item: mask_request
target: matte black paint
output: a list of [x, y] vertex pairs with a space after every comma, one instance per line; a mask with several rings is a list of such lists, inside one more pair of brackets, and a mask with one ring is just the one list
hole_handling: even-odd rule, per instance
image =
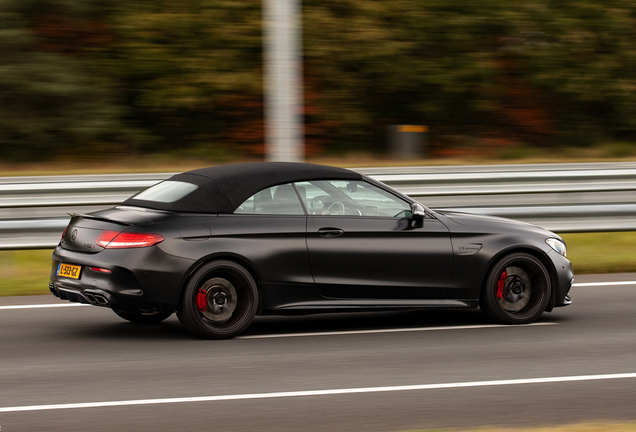
[[[84, 293], [102, 293], [110, 302], [110, 306], [135, 310], [172, 312], [177, 309], [182, 289], [190, 276], [203, 263], [220, 258], [234, 260], [248, 269], [258, 284], [260, 295], [259, 314], [303, 313], [331, 311], [431, 307], [477, 307], [482, 285], [490, 268], [503, 255], [517, 251], [532, 253], [542, 261], [552, 278], [554, 307], [570, 304], [566, 297], [572, 282], [571, 262], [552, 250], [544, 241], [558, 235], [524, 223], [499, 218], [453, 213], [439, 213], [426, 209], [426, 218], [420, 223], [409, 219], [349, 216], [298, 216], [186, 213], [121, 206], [116, 208], [73, 218], [60, 245], [54, 251], [50, 286], [53, 293], [60, 296], [60, 289]], [[104, 249], [94, 243], [102, 230], [113, 230], [160, 234], [165, 240], [156, 246], [136, 249]], [[56, 276], [57, 265], [62, 262], [84, 266], [80, 281]], [[374, 180], [364, 179], [412, 203], [417, 202]], [[92, 272], [88, 265], [112, 270], [111, 274]]]
[[[320, 293], [328, 298], [413, 299], [429, 299], [442, 298], [451, 281], [453, 255], [448, 229], [437, 219], [427, 218], [420, 228], [414, 228], [411, 220], [390, 218], [361, 218], [353, 216], [308, 216], [307, 243], [314, 279]], [[342, 230], [342, 235], [335, 237], [323, 237], [319, 232], [325, 225]]]

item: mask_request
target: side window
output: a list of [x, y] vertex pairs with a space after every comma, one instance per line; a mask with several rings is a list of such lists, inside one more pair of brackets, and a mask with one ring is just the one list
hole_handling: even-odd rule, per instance
[[396, 196], [372, 184], [362, 181], [330, 180], [328, 181], [318, 181], [300, 182], [295, 184], [311, 215], [346, 215], [380, 217], [394, 217], [399, 218], [410, 217], [411, 213], [410, 204]]
[[235, 210], [234, 214], [255, 214], [278, 215], [303, 215], [305, 214], [297, 195], [291, 184], [284, 184], [262, 190], [249, 198]]

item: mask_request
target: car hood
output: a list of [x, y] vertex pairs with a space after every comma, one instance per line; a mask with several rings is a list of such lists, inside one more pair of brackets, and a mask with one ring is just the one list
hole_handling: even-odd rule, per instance
[[490, 228], [496, 229], [497, 231], [501, 229], [503, 224], [509, 229], [530, 232], [534, 232], [561, 239], [560, 237], [550, 231], [529, 223], [501, 217], [449, 211], [435, 211], [458, 224], [475, 228], [487, 230]]
[[488, 222], [499, 223], [507, 223], [516, 225], [529, 226], [535, 226], [528, 223], [516, 220], [500, 217], [495, 216], [483, 215], [471, 213], [466, 213], [450, 211], [435, 211], [441, 214], [460, 224], [473, 224], [480, 221], [488, 223]]

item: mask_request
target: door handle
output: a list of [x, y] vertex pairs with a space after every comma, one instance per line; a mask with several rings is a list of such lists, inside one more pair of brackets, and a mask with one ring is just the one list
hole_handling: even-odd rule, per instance
[[343, 234], [344, 232], [342, 229], [327, 227], [323, 228], [318, 229], [318, 234], [323, 237], [337, 237]]

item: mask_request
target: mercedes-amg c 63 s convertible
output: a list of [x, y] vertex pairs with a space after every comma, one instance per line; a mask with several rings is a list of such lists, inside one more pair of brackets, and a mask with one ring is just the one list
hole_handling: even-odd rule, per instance
[[568, 305], [573, 274], [563, 240], [553, 233], [528, 224], [507, 219], [431, 210], [406, 195], [359, 173], [339, 168], [297, 163], [245, 163], [206, 168], [178, 174], [135, 195], [114, 208], [87, 214], [74, 214], [54, 254], [49, 290], [61, 299], [111, 308], [118, 316], [136, 323], [156, 323], [176, 312], [181, 323], [193, 334], [208, 338], [230, 338], [243, 332], [257, 315], [430, 308], [481, 308], [492, 320], [512, 324], [530, 323], [555, 307]]

